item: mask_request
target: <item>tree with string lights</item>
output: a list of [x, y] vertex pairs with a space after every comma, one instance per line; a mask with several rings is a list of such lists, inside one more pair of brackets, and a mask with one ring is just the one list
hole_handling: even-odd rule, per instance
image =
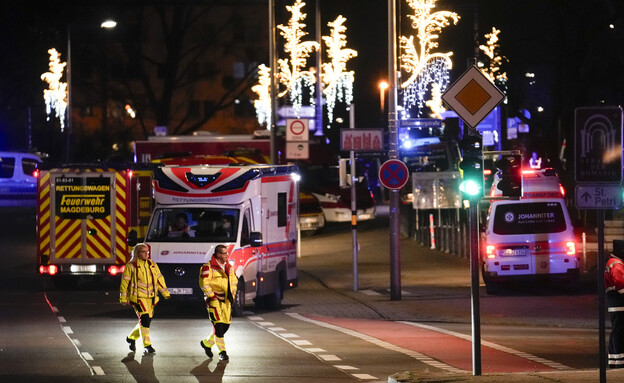
[[[452, 69], [451, 52], [442, 53], [432, 51], [440, 46], [437, 40], [442, 29], [451, 23], [456, 24], [460, 17], [455, 12], [443, 11], [432, 12], [437, 0], [407, 0], [408, 5], [413, 9], [414, 14], [408, 16], [412, 22], [411, 27], [417, 30], [418, 50], [415, 44], [414, 36], [400, 36], [399, 40], [400, 48], [404, 52], [400, 57], [400, 67], [408, 74], [407, 78], [400, 86], [404, 89], [403, 96], [404, 114], [401, 118], [408, 118], [410, 109], [414, 106], [418, 106], [418, 116], [422, 115], [422, 109], [426, 104], [425, 97], [430, 84], [435, 83], [439, 92], [443, 93], [449, 83], [449, 70]], [[431, 111], [440, 110], [440, 107], [433, 107]]]
[[63, 133], [65, 126], [65, 115], [68, 103], [67, 102], [68, 91], [66, 82], [61, 82], [61, 81], [66, 63], [60, 61], [60, 54], [56, 49], [52, 48], [48, 50], [50, 56], [49, 63], [49, 72], [46, 72], [41, 75], [42, 80], [49, 84], [48, 89], [44, 89], [44, 99], [46, 107], [46, 112], [49, 120], [53, 110], [56, 118], [59, 118], [61, 130]]
[[343, 102], [347, 105], [351, 104], [353, 100], [353, 93], [354, 71], [346, 71], [347, 61], [352, 58], [357, 56], [357, 51], [347, 48], [346, 29], [344, 25], [346, 18], [340, 15], [333, 22], [327, 23], [331, 29], [330, 36], [324, 36], [322, 37], [327, 47], [327, 55], [331, 62], [322, 64], [322, 81], [325, 86], [323, 92], [326, 98], [327, 111], [329, 122], [333, 121], [333, 112], [336, 101]]
[[482, 73], [504, 93], [506, 93], [508, 80], [506, 72], [501, 69], [504, 62], [508, 62], [508, 59], [504, 56], [500, 55], [499, 35], [501, 31], [493, 27], [491, 33], [485, 34], [486, 44], [479, 46], [479, 49], [486, 55], [486, 63], [479, 62], [478, 64]]

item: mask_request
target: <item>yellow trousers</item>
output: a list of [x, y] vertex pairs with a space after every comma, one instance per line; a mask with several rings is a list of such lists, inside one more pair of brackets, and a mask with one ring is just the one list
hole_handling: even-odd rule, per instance
[[127, 338], [137, 341], [141, 336], [144, 348], [151, 345], [150, 334], [149, 328], [154, 312], [153, 298], [138, 298], [138, 304], [132, 304], [138, 318], [138, 323]]

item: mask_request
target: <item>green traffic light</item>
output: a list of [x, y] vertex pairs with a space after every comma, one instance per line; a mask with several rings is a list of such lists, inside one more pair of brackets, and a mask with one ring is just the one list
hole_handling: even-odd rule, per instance
[[481, 194], [482, 192], [481, 193], [482, 186], [477, 181], [470, 179], [468, 179], [461, 182], [459, 187], [460, 191], [470, 196], [476, 196]]

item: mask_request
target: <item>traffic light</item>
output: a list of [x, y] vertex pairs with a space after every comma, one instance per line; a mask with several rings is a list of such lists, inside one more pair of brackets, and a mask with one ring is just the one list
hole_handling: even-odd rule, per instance
[[482, 140], [480, 136], [465, 135], [460, 144], [462, 151], [462, 160], [459, 165], [460, 168], [463, 172], [463, 179], [460, 185], [460, 190], [466, 199], [473, 200], [477, 200], [483, 197], [483, 163]]
[[496, 166], [500, 171], [499, 175], [500, 179], [496, 187], [501, 191], [503, 196], [518, 198], [522, 196], [522, 155], [518, 154], [506, 155], [496, 162]]

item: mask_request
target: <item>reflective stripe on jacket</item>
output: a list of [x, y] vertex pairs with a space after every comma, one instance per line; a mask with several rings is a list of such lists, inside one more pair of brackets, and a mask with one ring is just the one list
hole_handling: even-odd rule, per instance
[[199, 277], [199, 285], [207, 299], [218, 299], [224, 301], [226, 300], [231, 301], [236, 294], [237, 286], [237, 280], [233, 269], [229, 263], [225, 263], [225, 270], [220, 266], [216, 259], [213, 256], [210, 261], [202, 266]]
[[139, 259], [127, 264], [123, 273], [120, 288], [120, 302], [125, 303], [129, 302], [134, 303], [138, 303], [138, 298], [154, 298], [154, 306], [159, 302], [158, 290], [166, 298], [170, 296], [163, 276], [159, 269], [158, 265], [150, 259], [144, 261]]

